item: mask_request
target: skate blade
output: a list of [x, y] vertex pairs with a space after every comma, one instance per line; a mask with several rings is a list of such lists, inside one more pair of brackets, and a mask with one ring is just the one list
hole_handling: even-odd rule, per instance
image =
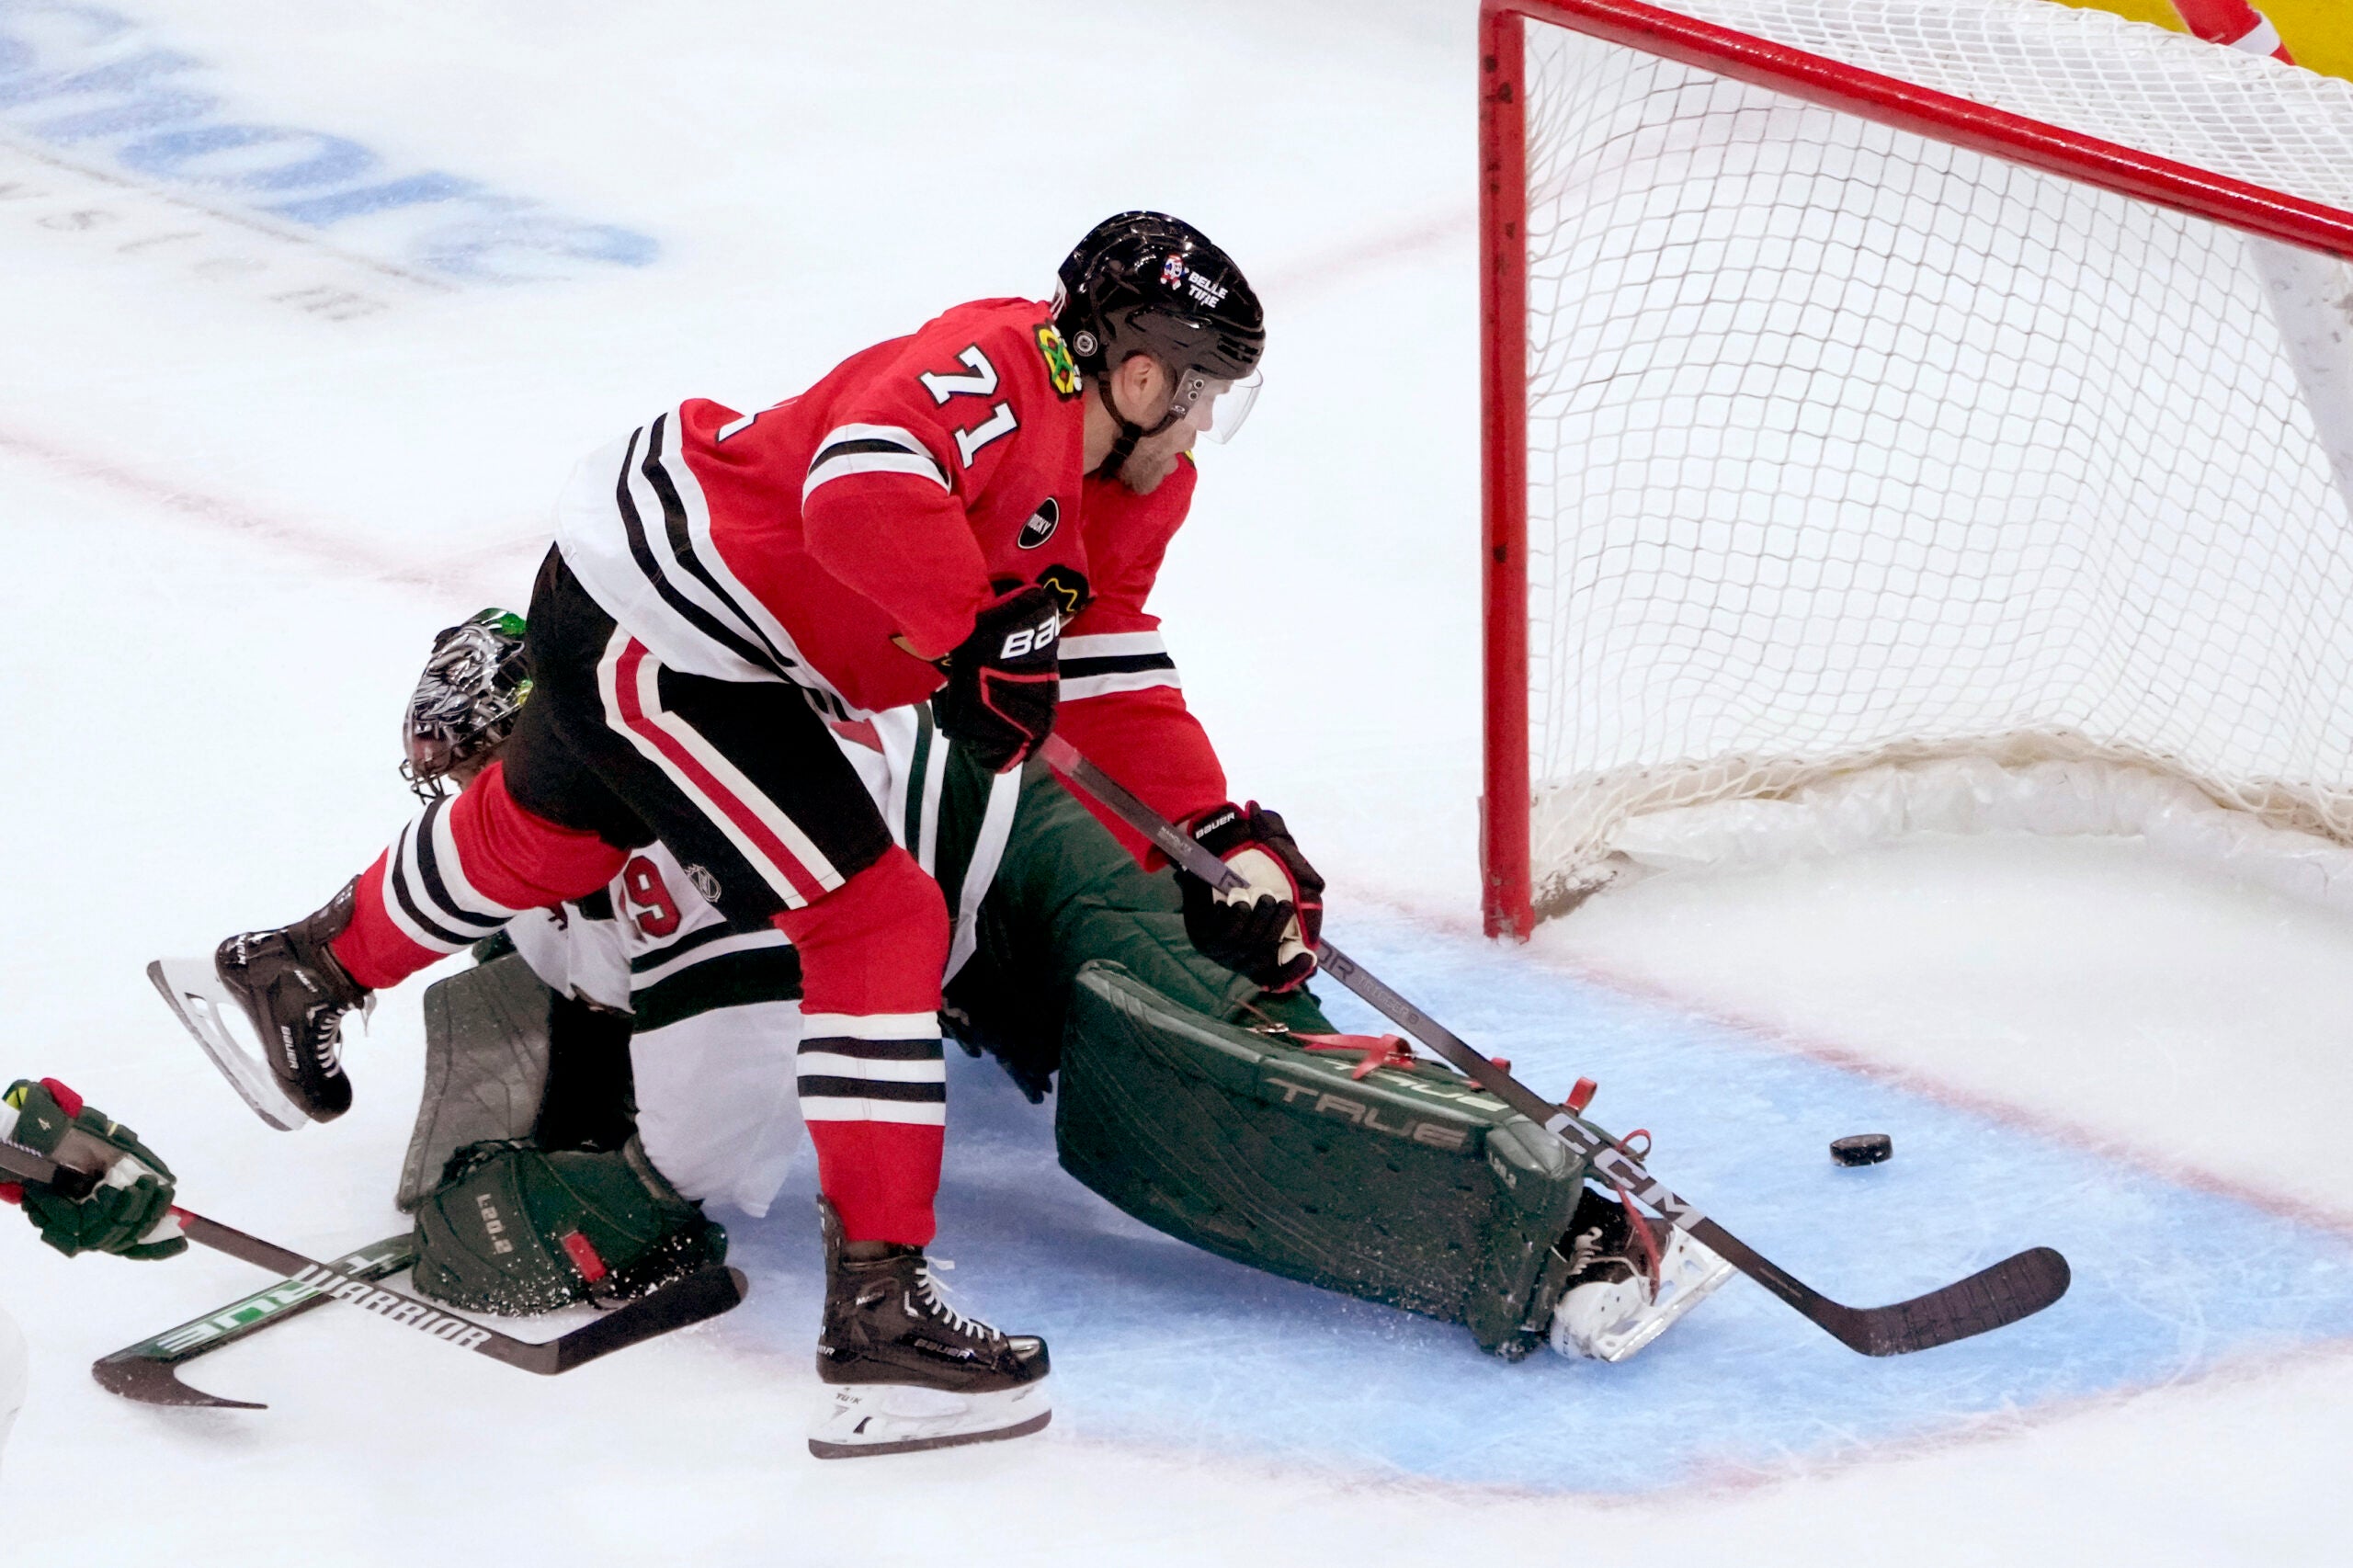
[[813, 1430], [808, 1441], [813, 1457], [829, 1460], [896, 1454], [1011, 1439], [1042, 1430], [1051, 1419], [1044, 1379], [1036, 1383], [984, 1394], [961, 1395], [906, 1385], [857, 1385], [835, 1388], [832, 1405]]
[[249, 1043], [250, 1025], [240, 1006], [221, 983], [210, 959], [154, 960], [147, 968], [148, 976], [166, 1004], [244, 1101], [267, 1124], [281, 1131], [298, 1131], [311, 1120], [278, 1084], [256, 1040]]
[[1734, 1271], [1730, 1264], [1710, 1252], [1701, 1256], [1690, 1258], [1684, 1268], [1672, 1271], [1666, 1283], [1671, 1290], [1663, 1305], [1654, 1305], [1628, 1334], [1597, 1335], [1596, 1343], [1597, 1358], [1609, 1364], [1623, 1361], [1650, 1344], [1707, 1296], [1732, 1278]]

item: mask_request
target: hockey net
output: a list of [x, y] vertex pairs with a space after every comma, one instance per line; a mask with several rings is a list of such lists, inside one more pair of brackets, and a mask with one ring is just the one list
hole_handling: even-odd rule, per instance
[[1488, 0], [1483, 28], [1488, 725], [1484, 846], [1488, 928], [1520, 934], [1632, 864], [1797, 855], [1920, 826], [2141, 833], [2273, 864], [2281, 878], [2353, 906], [2353, 85], [2047, 0], [1689, 0], [1672, 13], [1628, 0]]

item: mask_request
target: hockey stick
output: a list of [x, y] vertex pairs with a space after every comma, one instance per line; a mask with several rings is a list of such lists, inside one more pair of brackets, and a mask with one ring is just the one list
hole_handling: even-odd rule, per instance
[[[270, 1270], [421, 1334], [536, 1374], [554, 1376], [634, 1344], [722, 1313], [739, 1304], [748, 1290], [742, 1272], [724, 1267], [703, 1269], [552, 1340], [535, 1342], [512, 1337], [324, 1265], [175, 1205], [171, 1211], [189, 1240]], [[11, 1143], [0, 1142], [0, 1176], [52, 1186], [70, 1196], [91, 1189], [87, 1173], [74, 1171]]]
[[[334, 1300], [313, 1285], [285, 1278], [230, 1304], [108, 1355], [92, 1364], [92, 1377], [109, 1392], [136, 1402], [165, 1405], [262, 1409], [265, 1404], [213, 1395], [180, 1381], [177, 1371], [188, 1362], [305, 1313]], [[331, 1266], [335, 1272], [352, 1279], [373, 1282], [406, 1269], [415, 1260], [412, 1232], [404, 1232], [344, 1256]]]
[[[1619, 1186], [1674, 1225], [1689, 1233], [1851, 1349], [1875, 1358], [1910, 1353], [1984, 1334], [2040, 1312], [2062, 1298], [2071, 1282], [2070, 1267], [2062, 1255], [2050, 1247], [2030, 1248], [1957, 1282], [1903, 1302], [1874, 1308], [1851, 1308], [1820, 1294], [1759, 1254], [1652, 1176], [1617, 1140], [1563, 1106], [1550, 1104], [1325, 940], [1316, 949], [1319, 967], [1513, 1109], [1557, 1137], [1599, 1176]], [[1219, 890], [1244, 887], [1245, 879], [1056, 735], [1047, 738], [1041, 752], [1050, 766], [1153, 842], [1178, 866]]]

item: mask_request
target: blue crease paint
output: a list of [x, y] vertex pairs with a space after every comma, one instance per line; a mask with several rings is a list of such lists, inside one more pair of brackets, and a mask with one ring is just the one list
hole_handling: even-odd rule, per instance
[[[1607, 1127], [1652, 1129], [1658, 1171], [1744, 1238], [1820, 1290], [1856, 1305], [1898, 1301], [2036, 1244], [2059, 1246], [2075, 1269], [2071, 1294], [2040, 1316], [1972, 1341], [1888, 1361], [1854, 1356], [1746, 1280], [1733, 1280], [1639, 1358], [1611, 1368], [1540, 1354], [1515, 1366], [1479, 1354], [1464, 1330], [1258, 1274], [1160, 1236], [1088, 1194], [1053, 1164], [1051, 1106], [1030, 1107], [992, 1065], [952, 1055], [948, 1165], [938, 1251], [961, 1264], [950, 1279], [974, 1312], [1051, 1341], [1061, 1414], [1076, 1437], [1229, 1459], [1290, 1461], [1367, 1475], [1553, 1492], [1636, 1494], [1847, 1459], [1957, 1432], [1977, 1421], [2190, 1377], [2227, 1358], [2353, 1335], [2353, 1242], [1756, 1040], [1721, 1024], [1545, 970], [1474, 940], [1438, 937], [1404, 920], [1333, 921], [1336, 940], [1542, 1092], [1563, 1093], [1581, 1073], [1603, 1085], [1594, 1110]], [[819, 1301], [811, 1170], [805, 1160], [769, 1220], [730, 1224], [756, 1290], [732, 1330], [788, 1345], [813, 1341]], [[1829, 1139], [1866, 1128], [1893, 1134], [1895, 1161], [1859, 1170], [1831, 1163]], [[1326, 1001], [1350, 1028], [1373, 1023], [1352, 1001]]]

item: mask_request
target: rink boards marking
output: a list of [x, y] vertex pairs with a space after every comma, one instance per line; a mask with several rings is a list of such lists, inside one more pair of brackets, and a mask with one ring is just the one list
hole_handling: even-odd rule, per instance
[[[963, 1265], [954, 1280], [994, 1322], [1047, 1334], [1054, 1348], [1061, 1440], [1104, 1442], [1190, 1459], [1510, 1493], [1641, 1497], [1697, 1486], [1745, 1485], [1999, 1435], [2167, 1385], [2342, 1352], [2353, 1339], [2353, 1244], [2340, 1234], [2016, 1124], [1769, 1046], [1726, 1026], [1393, 919], [1352, 919], [1334, 933], [1379, 971], [1544, 1092], [1594, 1075], [1603, 1125], [1653, 1130], [1659, 1168], [1730, 1228], [1809, 1283], [1856, 1305], [1897, 1301], [2032, 1244], [2059, 1246], [2076, 1272], [2070, 1296], [2041, 1315], [1975, 1341], [1883, 1361], [1854, 1356], [1745, 1280], [1728, 1286], [1643, 1357], [1611, 1369], [1540, 1355], [1514, 1367], [1478, 1354], [1465, 1331], [1261, 1275], [1161, 1237], [1087, 1194], [1053, 1165], [1050, 1105], [1030, 1108], [994, 1067], [951, 1055], [950, 1133], [939, 1249]], [[815, 1314], [805, 1165], [767, 1224], [730, 1226], [758, 1287], [732, 1333], [797, 1344]], [[1893, 1134], [1896, 1160], [1857, 1171], [1831, 1165], [1827, 1141], [1865, 1129]]]

